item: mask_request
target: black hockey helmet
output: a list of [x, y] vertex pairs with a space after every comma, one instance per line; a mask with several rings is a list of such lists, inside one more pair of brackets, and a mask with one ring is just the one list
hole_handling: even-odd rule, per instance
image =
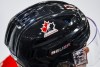
[[74, 5], [59, 1], [46, 1], [48, 2], [44, 2], [36, 4], [22, 11], [15, 16], [13, 17], [8, 26], [5, 38], [5, 43], [8, 47], [11, 52], [11, 53], [17, 60], [20, 64], [26, 67], [57, 67], [57, 64], [61, 62], [68, 61], [72, 63], [73, 63], [73, 59], [71, 55], [72, 52], [80, 49], [84, 47], [88, 39], [90, 34], [90, 30], [88, 21], [84, 14], [76, 7]]

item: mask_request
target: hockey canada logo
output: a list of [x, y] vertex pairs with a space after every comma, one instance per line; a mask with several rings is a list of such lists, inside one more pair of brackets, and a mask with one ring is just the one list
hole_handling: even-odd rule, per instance
[[44, 20], [44, 24], [41, 25], [43, 25], [41, 29], [41, 30], [44, 34], [44, 38], [45, 38], [59, 31], [58, 30], [58, 29], [55, 28], [55, 26], [54, 22], [51, 22], [51, 23], [48, 21], [49, 22], [45, 21]]

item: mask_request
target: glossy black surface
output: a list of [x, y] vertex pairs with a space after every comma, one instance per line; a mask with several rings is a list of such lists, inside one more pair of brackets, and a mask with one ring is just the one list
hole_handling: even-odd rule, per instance
[[[22, 11], [15, 16], [13, 18], [10, 22], [8, 26], [5, 38], [5, 43], [9, 48], [12, 54], [16, 56], [18, 60], [18, 62], [22, 63], [25, 67], [56, 67], [58, 63], [66, 61], [68, 61], [72, 63], [74, 63], [73, 61], [72, 52], [82, 48], [87, 41], [89, 37], [90, 33], [90, 30], [88, 21], [82, 12], [76, 7], [72, 5], [75, 8], [71, 9], [66, 9], [68, 8], [63, 6], [65, 5], [69, 5], [68, 3], [57, 1], [46, 1], [48, 2], [39, 3], [32, 6]], [[40, 31], [43, 25], [44, 21], [54, 22], [56, 28], [59, 31], [45, 38], [44, 37], [44, 33]], [[70, 46], [67, 48], [55, 54], [51, 55], [51, 52], [56, 50], [70, 43]]]

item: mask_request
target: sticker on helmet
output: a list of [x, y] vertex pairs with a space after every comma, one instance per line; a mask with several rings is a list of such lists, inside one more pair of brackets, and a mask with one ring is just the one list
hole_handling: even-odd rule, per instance
[[86, 52], [82, 49], [79, 50], [74, 52], [73, 51], [73, 56], [74, 62], [76, 66], [84, 64], [87, 64], [88, 63], [87, 58]]
[[58, 29], [55, 28], [55, 26], [54, 22], [51, 22], [51, 23], [48, 21], [44, 21], [44, 24], [41, 25], [43, 25], [41, 29], [41, 30], [44, 34], [44, 38], [45, 38], [59, 31], [58, 30]]
[[68, 4], [70, 5], [65, 5], [63, 6], [67, 9], [76, 9], [75, 6]]

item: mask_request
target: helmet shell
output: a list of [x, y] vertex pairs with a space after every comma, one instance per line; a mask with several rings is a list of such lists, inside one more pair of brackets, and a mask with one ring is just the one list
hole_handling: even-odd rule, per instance
[[[74, 5], [59, 1], [47, 1], [45, 2], [39, 3], [32, 6], [22, 11], [15, 16], [13, 18], [10, 22], [8, 26], [5, 38], [5, 43], [9, 48], [11, 52], [18, 60], [23, 66], [27, 67], [31, 67], [35, 66], [40, 67], [38, 66], [49, 67], [56, 67], [56, 66], [59, 62], [68, 61], [72, 62], [73, 64], [72, 54], [71, 54], [72, 52], [82, 48], [84, 47], [88, 39], [90, 34], [90, 30], [88, 21], [84, 14], [75, 6]], [[68, 58], [65, 57], [68, 56]]]

